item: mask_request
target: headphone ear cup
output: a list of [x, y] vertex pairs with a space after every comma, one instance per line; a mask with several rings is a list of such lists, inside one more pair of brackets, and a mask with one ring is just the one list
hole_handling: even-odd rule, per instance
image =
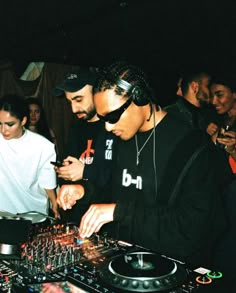
[[130, 93], [130, 97], [137, 106], [143, 106], [148, 104], [149, 103], [150, 103], [149, 99], [147, 98], [145, 93], [143, 91], [139, 86], [135, 86], [131, 88]]

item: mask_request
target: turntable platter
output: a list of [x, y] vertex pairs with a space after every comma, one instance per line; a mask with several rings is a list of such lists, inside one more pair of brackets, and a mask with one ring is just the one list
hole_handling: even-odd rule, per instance
[[170, 289], [182, 284], [187, 279], [187, 272], [182, 266], [171, 260], [151, 252], [140, 251], [138, 252], [134, 252], [113, 258], [101, 272], [101, 278], [106, 282], [115, 287], [126, 291], [147, 292], [159, 292], [165, 290]]

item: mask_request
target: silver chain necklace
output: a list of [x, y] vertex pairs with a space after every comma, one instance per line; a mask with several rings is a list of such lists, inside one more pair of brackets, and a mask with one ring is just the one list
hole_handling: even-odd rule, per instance
[[140, 149], [139, 150], [138, 143], [137, 135], [135, 135], [136, 153], [136, 165], [139, 165], [139, 157], [142, 151], [150, 139], [154, 132], [156, 127], [156, 124], [155, 126], [144, 143]]
[[[155, 126], [142, 146], [139, 150], [137, 135], [135, 135], [136, 152], [136, 164], [138, 167], [139, 163], [139, 157], [142, 151], [154, 133], [155, 130], [157, 125], [160, 121], [162, 118], [161, 116], [160, 118], [155, 124]], [[159, 109], [162, 114], [162, 110], [160, 106], [159, 105]], [[155, 120], [155, 117], [154, 118]]]

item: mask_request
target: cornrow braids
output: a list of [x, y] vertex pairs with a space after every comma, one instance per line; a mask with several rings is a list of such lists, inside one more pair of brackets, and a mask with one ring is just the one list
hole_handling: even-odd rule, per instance
[[129, 93], [117, 85], [117, 82], [121, 79], [126, 81], [134, 86], [138, 86], [143, 89], [143, 90], [150, 100], [153, 98], [153, 92], [149, 84], [148, 79], [145, 73], [139, 68], [133, 65], [130, 65], [123, 61], [121, 62], [117, 62], [110, 65], [104, 68], [99, 77], [96, 84], [93, 89], [95, 93], [107, 90], [108, 89], [114, 88], [115, 93], [119, 95], [123, 95], [129, 98]]

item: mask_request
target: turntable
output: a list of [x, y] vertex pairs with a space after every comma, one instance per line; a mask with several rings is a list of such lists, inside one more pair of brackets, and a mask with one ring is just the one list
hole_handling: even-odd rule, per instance
[[20, 259], [21, 255], [21, 244], [25, 242], [29, 239], [30, 229], [31, 225], [31, 221], [25, 219], [15, 215], [15, 216], [9, 213], [0, 211], [0, 259]]
[[187, 270], [179, 264], [169, 259], [151, 252], [141, 251], [129, 253], [112, 258], [106, 267], [101, 270], [100, 276], [103, 281], [114, 287], [125, 291], [144, 292], [160, 292], [174, 288], [179, 286], [185, 282], [187, 278]]

